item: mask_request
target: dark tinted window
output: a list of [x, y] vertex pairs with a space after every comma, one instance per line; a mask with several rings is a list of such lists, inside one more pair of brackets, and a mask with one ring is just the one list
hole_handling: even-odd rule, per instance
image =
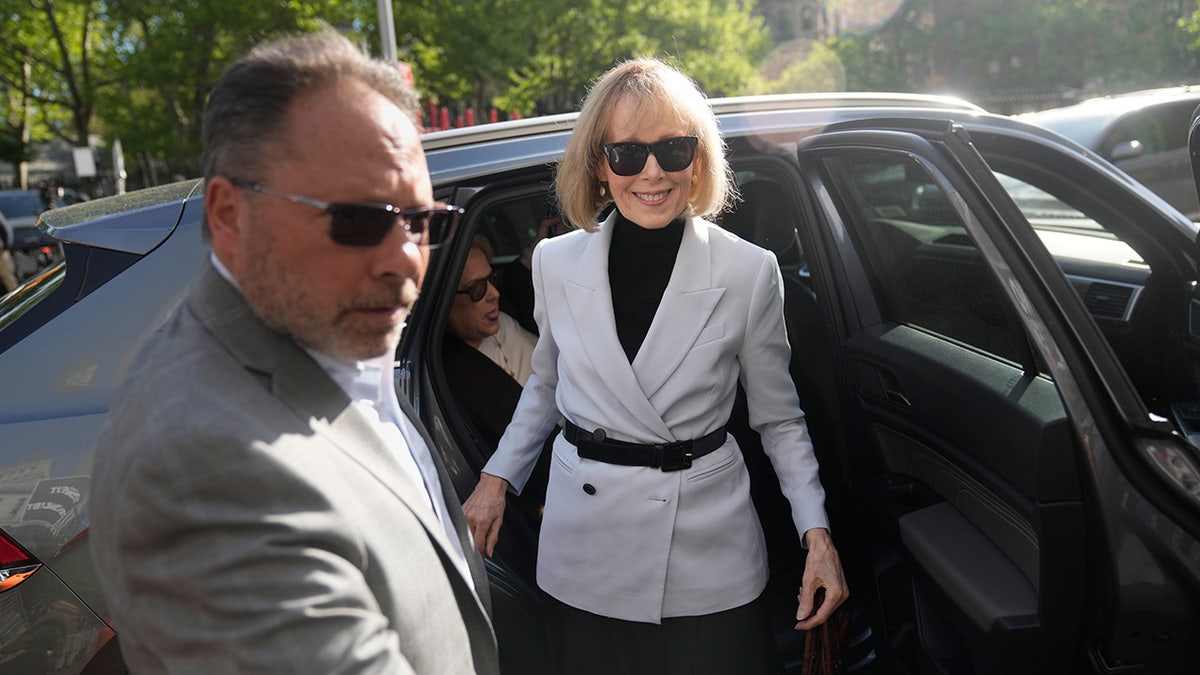
[[1192, 113], [1196, 106], [1194, 102], [1181, 102], [1165, 105], [1156, 105], [1128, 114], [1118, 122], [1108, 134], [1100, 151], [1107, 156], [1112, 154], [1117, 145], [1136, 141], [1142, 148], [1141, 154], [1151, 154], [1186, 148], [1188, 130]]
[[849, 231], [870, 278], [884, 320], [915, 326], [1012, 361], [1018, 358], [1017, 340], [1008, 322], [1001, 291], [950, 201], [929, 172], [909, 154], [865, 151], [828, 160], [826, 164], [839, 187]]

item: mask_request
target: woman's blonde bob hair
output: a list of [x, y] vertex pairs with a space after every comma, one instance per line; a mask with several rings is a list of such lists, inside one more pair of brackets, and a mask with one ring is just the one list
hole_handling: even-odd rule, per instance
[[597, 230], [597, 215], [613, 200], [608, 190], [601, 193], [602, 184], [598, 176], [601, 163], [607, 161], [599, 146], [613, 140], [606, 137], [618, 102], [624, 95], [632, 96], [639, 103], [634, 113], [635, 122], [649, 115], [672, 115], [687, 135], [697, 136], [699, 140], [693, 167], [693, 183], [686, 216], [714, 217], [723, 212], [736, 195], [723, 141], [719, 134], [715, 118], [705, 96], [691, 79], [675, 68], [657, 59], [639, 58], [620, 63], [601, 76], [593, 85], [582, 105], [580, 114], [556, 172], [555, 188], [562, 212], [570, 223], [588, 231]]

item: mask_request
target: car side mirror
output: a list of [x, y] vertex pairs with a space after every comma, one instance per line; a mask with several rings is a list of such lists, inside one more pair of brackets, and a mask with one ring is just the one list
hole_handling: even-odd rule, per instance
[[1137, 157], [1142, 155], [1144, 150], [1143, 144], [1138, 140], [1134, 140], [1122, 142], [1115, 145], [1110, 153], [1110, 158], [1113, 162]]

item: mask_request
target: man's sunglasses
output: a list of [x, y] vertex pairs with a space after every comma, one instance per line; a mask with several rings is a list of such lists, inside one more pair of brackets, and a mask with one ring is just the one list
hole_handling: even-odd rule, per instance
[[256, 182], [230, 177], [230, 181], [237, 187], [259, 193], [273, 195], [321, 209], [330, 216], [329, 237], [333, 242], [347, 246], [368, 247], [380, 244], [398, 221], [402, 221], [402, 227], [409, 241], [428, 248], [435, 248], [447, 242], [464, 208], [439, 202], [429, 207], [404, 209], [388, 204], [357, 202], [330, 202], [274, 189]]
[[619, 176], [632, 176], [641, 173], [650, 154], [653, 154], [662, 170], [669, 172], [681, 171], [689, 167], [694, 159], [698, 139], [695, 135], [669, 138], [650, 144], [632, 142], [610, 143], [600, 146], [607, 159], [608, 164], [613, 173]]
[[498, 285], [500, 279], [500, 275], [499, 271], [494, 271], [487, 277], [476, 280], [470, 283], [462, 289], [456, 291], [456, 294], [466, 294], [472, 302], [479, 302], [484, 298], [487, 292], [487, 287], [490, 282], [494, 287]]

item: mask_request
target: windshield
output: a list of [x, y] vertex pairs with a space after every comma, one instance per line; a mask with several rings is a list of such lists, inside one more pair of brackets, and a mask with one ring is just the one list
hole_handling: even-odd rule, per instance
[[1093, 219], [1045, 191], [1006, 174], [996, 172], [995, 176], [1024, 214], [1043, 242], [1059, 261], [1068, 258], [1120, 266], [1144, 267], [1145, 263], [1139, 254]]
[[1025, 215], [1035, 229], [1059, 229], [1103, 231], [1102, 227], [1095, 221], [1078, 210], [1039, 188], [1002, 173], [995, 172], [997, 179]]

